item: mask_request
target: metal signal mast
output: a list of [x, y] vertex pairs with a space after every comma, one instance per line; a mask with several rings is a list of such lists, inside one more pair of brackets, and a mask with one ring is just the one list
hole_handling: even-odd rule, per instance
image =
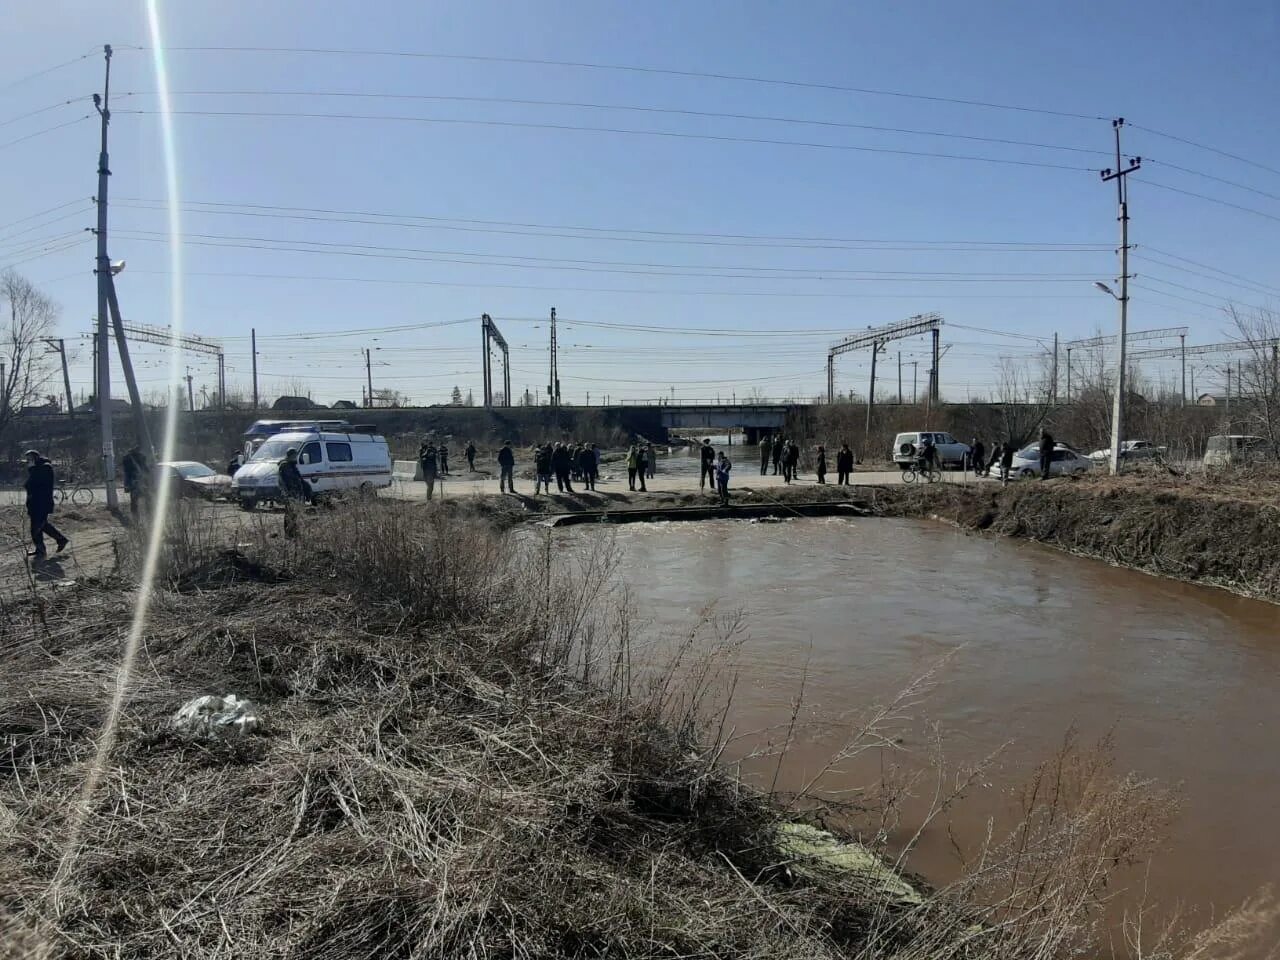
[[481, 316], [482, 337], [483, 405], [487, 408], [494, 406], [493, 399], [491, 361], [491, 344], [496, 344], [502, 352], [503, 374], [503, 395], [502, 406], [511, 406], [511, 395], [508, 345], [491, 318], [487, 313]]
[[834, 366], [835, 356], [870, 346], [872, 350], [872, 364], [867, 409], [867, 431], [869, 432], [875, 395], [876, 362], [877, 354], [885, 344], [891, 341], [927, 333], [932, 333], [932, 367], [929, 373], [928, 389], [930, 401], [936, 404], [938, 397], [939, 332], [943, 319], [937, 313], [927, 313], [911, 317], [900, 322], [868, 330], [839, 342], [829, 349], [827, 360], [828, 402], [835, 403]]

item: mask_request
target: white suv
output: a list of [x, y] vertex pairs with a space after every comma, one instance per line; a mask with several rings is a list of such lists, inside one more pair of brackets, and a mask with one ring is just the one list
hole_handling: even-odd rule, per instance
[[939, 466], [949, 466], [962, 467], [971, 448], [968, 444], [956, 441], [948, 432], [919, 432], [899, 433], [895, 438], [891, 455], [893, 461], [901, 466], [911, 463], [916, 457], [924, 437], [931, 437], [936, 448]]

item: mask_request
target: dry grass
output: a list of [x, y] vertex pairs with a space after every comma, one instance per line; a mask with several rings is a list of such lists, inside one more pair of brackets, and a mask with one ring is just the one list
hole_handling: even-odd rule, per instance
[[[906, 905], [857, 872], [803, 869], [776, 841], [787, 805], [743, 786], [718, 764], [725, 737], [715, 708], [734, 623], [708, 616], [706, 629], [672, 641], [664, 668], [638, 670], [636, 626], [625, 598], [608, 592], [613, 556], [606, 546], [563, 557], [548, 537], [512, 537], [445, 511], [373, 501], [307, 516], [300, 541], [286, 540], [262, 524], [236, 548], [179, 510], [116, 749], [93, 806], [84, 844], [56, 897], [51, 894], [69, 811], [85, 773], [132, 610], [128, 546], [118, 574], [4, 607], [0, 629], [0, 941], [6, 954], [69, 957], [898, 957], [1050, 957], [1074, 949], [1091, 937], [1112, 869], [1142, 854], [1161, 818], [1158, 794], [1072, 748], [1036, 776], [1021, 828], [986, 843], [961, 884]], [[266, 727], [247, 738], [200, 744], [173, 735], [167, 718], [190, 695], [231, 692], [258, 700]], [[902, 713], [897, 701], [853, 732], [849, 749], [888, 749], [885, 724]], [[942, 777], [934, 784], [936, 817], [964, 793], [981, 767]]]

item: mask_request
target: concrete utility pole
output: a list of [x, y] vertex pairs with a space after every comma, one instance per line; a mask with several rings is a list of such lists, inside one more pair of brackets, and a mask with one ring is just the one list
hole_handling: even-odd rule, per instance
[[918, 403], [918, 360], [911, 361], [913, 369], [913, 406]]
[[1072, 398], [1072, 361], [1071, 359], [1072, 347], [1067, 345], [1066, 350], [1066, 402], [1070, 405]]
[[1119, 302], [1119, 329], [1117, 339], [1116, 383], [1112, 414], [1111, 467], [1112, 474], [1120, 473], [1124, 422], [1124, 407], [1126, 383], [1126, 354], [1128, 291], [1128, 239], [1127, 176], [1141, 167], [1141, 157], [1132, 158], [1127, 168], [1123, 166], [1121, 154], [1121, 130], [1124, 124], [1124, 118], [1117, 118], [1114, 122], [1116, 168], [1103, 170], [1100, 175], [1103, 181], [1115, 180], [1117, 186], [1118, 218], [1121, 230], [1119, 295], [1112, 294]]
[[864, 435], [864, 449], [868, 444], [874, 406], [876, 374], [877, 357], [881, 344], [877, 341], [871, 344], [871, 364], [869, 388]]
[[898, 380], [897, 401], [900, 406], [903, 400], [902, 385], [902, 362], [901, 353], [899, 350], [897, 354]]
[[558, 408], [560, 404], [560, 383], [558, 375], [558, 354], [556, 320], [556, 310], [553, 306], [550, 311], [550, 373], [547, 391], [551, 406]]
[[123, 263], [110, 266], [107, 278], [108, 304], [130, 401], [134, 423], [136, 442], [146, 450], [152, 460], [155, 460], [155, 451], [143, 409], [141, 398], [131, 361], [123, 322], [114, 285], [114, 275], [123, 268]]
[[[64, 339], [45, 338], [44, 341], [51, 352], [56, 352], [60, 355], [60, 359], [63, 375], [68, 415], [74, 418], [74, 402], [72, 394]], [[0, 384], [5, 380], [0, 373]]]
[[1187, 364], [1186, 341], [1186, 334], [1181, 334], [1180, 339], [1181, 365], [1181, 397], [1182, 401], [1181, 405], [1185, 408], [1187, 401]]
[[366, 368], [367, 384], [366, 405], [371, 409], [374, 405], [373, 401], [374, 397], [373, 393], [371, 375], [371, 352], [369, 348], [364, 349]]
[[102, 464], [106, 503], [110, 510], [118, 509], [119, 501], [115, 483], [115, 465], [110, 386], [110, 367], [108, 347], [108, 290], [110, 267], [107, 249], [107, 208], [109, 167], [108, 148], [110, 62], [112, 54], [111, 45], [104, 45], [105, 69], [104, 90], [101, 99], [95, 94], [93, 98], [101, 119], [101, 142], [98, 168], [96, 254], [96, 268], [98, 316], [97, 341], [97, 373], [96, 402], [99, 414]]
[[1059, 336], [1055, 330], [1054, 337], [1054, 343], [1052, 364], [1051, 387], [1051, 402], [1053, 406], [1057, 406], [1058, 394], [1058, 367], [1059, 345]]
[[187, 370], [186, 378], [188, 389], [189, 411], [193, 416], [195, 411], [194, 404], [193, 381], [193, 377], [190, 371], [190, 366]]
[[251, 333], [252, 375], [252, 396], [253, 408], [256, 412], [259, 406], [258, 377], [257, 365], [258, 353], [256, 347], [256, 328], [252, 328]]

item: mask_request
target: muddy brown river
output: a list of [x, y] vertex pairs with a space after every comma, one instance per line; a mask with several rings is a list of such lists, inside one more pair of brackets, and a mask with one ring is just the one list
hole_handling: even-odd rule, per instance
[[[832, 720], [886, 699], [944, 658], [937, 685], [916, 712], [942, 724], [950, 762], [972, 762], [1011, 741], [981, 787], [949, 820], [961, 838], [979, 836], [988, 815], [1000, 815], [1035, 764], [1050, 757], [1073, 725], [1085, 740], [1113, 732], [1118, 769], [1156, 778], [1179, 793], [1181, 806], [1164, 848], [1150, 865], [1148, 897], [1166, 905], [1181, 900], [1203, 922], [1280, 875], [1280, 607], [1210, 589], [1167, 581], [1028, 544], [973, 536], [927, 521], [797, 519], [773, 525], [731, 521], [624, 525], [606, 530], [575, 528], [572, 536], [615, 537], [623, 556], [621, 571], [646, 618], [665, 636], [687, 632], [710, 601], [720, 614], [742, 612], [745, 632], [729, 721], [741, 732], [787, 723], [802, 677], [807, 675], [803, 720]], [[958, 869], [944, 822], [927, 831], [909, 866], [936, 882], [946, 882]], [[791, 752], [778, 787], [793, 790], [819, 769], [841, 738], [809, 734]], [[772, 778], [774, 761], [743, 767], [749, 776]], [[822, 781], [828, 791], [852, 785], [835, 776]]]

